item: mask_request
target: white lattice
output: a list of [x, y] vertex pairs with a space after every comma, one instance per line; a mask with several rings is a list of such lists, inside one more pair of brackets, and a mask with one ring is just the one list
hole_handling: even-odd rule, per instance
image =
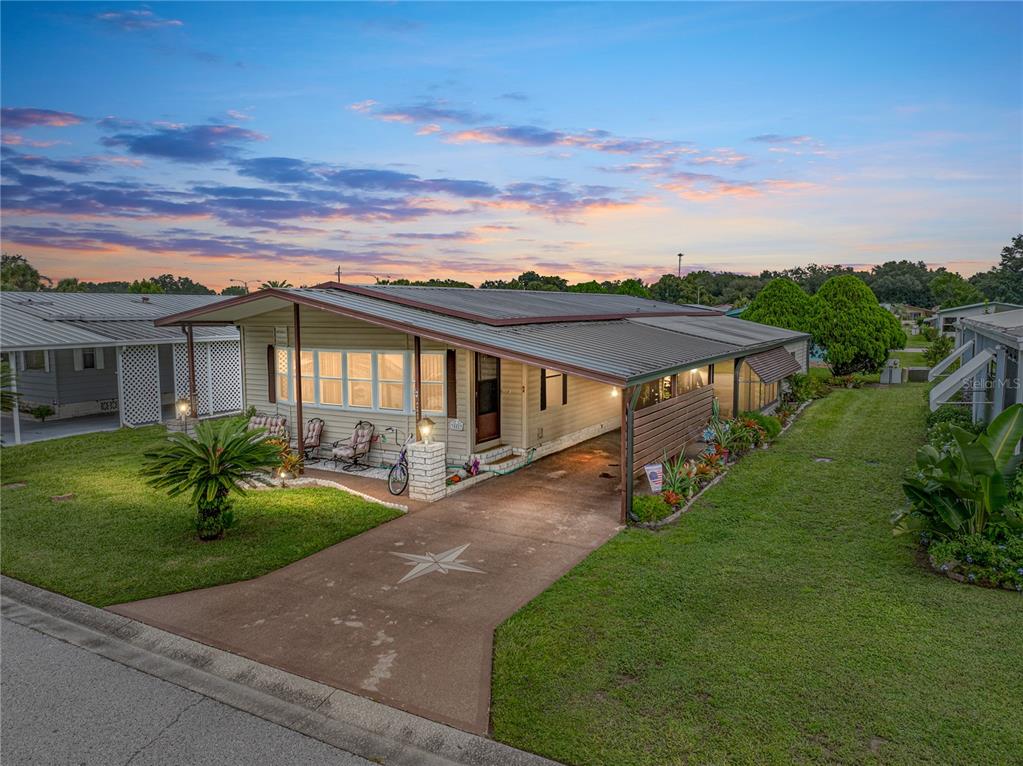
[[238, 341], [215, 341], [208, 344], [210, 380], [210, 395], [213, 412], [224, 412], [240, 410], [242, 406], [242, 391], [240, 345]]
[[[240, 344], [236, 341], [215, 341], [195, 343], [195, 371], [197, 414], [202, 415], [240, 410], [242, 402], [242, 388], [240, 358]], [[178, 399], [189, 398], [189, 383], [187, 349], [187, 344], [175, 344], [174, 349], [175, 394]]]
[[[194, 347], [195, 351], [195, 375], [197, 410], [198, 415], [210, 415], [209, 400], [209, 391], [207, 358], [208, 354], [205, 343], [196, 343]], [[178, 344], [174, 346], [175, 395], [177, 399], [189, 399], [189, 382], [187, 344]]]
[[120, 405], [123, 421], [130, 425], [158, 422], [161, 418], [161, 395], [159, 373], [159, 360], [158, 347], [154, 345], [124, 346], [120, 351], [120, 386], [121, 400]]

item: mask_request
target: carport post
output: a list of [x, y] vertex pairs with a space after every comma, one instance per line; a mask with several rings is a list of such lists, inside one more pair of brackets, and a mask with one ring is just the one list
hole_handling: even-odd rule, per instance
[[197, 417], [196, 376], [195, 371], [195, 356], [193, 327], [190, 323], [185, 325], [188, 369], [189, 389], [190, 415], [193, 419]]
[[[296, 436], [297, 454], [300, 456], [304, 455], [304, 431], [301, 364], [302, 355], [301, 336], [300, 305], [296, 301], [293, 306], [294, 342], [295, 400], [297, 422], [295, 426]], [[303, 472], [303, 466], [300, 464], [298, 469], [299, 473]]]
[[620, 522], [626, 523], [632, 510], [634, 483], [633, 458], [634, 450], [633, 425], [633, 416], [640, 390], [639, 385], [631, 388], [622, 388], [620, 392], [622, 402], [621, 419], [620, 455], [621, 477], [621, 499]]
[[[16, 352], [10, 351], [8, 355], [11, 378], [11, 384], [10, 389], [13, 395], [13, 402], [12, 415], [15, 445], [21, 444], [20, 411], [17, 382], [17, 357]], [[49, 351], [44, 352], [49, 354]]]

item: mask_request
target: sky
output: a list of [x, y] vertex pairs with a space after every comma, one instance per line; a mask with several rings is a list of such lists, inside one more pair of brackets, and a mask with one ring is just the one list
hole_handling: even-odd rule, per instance
[[46, 275], [99, 281], [181, 273], [212, 287], [277, 279], [305, 285], [337, 277], [356, 283], [388, 278], [506, 279], [530, 268], [576, 280], [656, 277], [675, 271], [679, 251], [685, 268], [752, 273], [814, 263], [863, 267], [893, 259], [920, 260], [969, 275], [997, 264], [1000, 249], [1023, 228], [1023, 4], [1015, 3], [601, 3], [1, 3], [3, 251], [23, 254]]

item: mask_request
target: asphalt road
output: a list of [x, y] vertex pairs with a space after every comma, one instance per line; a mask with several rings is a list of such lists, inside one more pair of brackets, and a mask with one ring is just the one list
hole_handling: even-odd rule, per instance
[[74, 764], [111, 766], [115, 764], [193, 766], [204, 765], [229, 766], [315, 764], [338, 766], [370, 766], [370, 762], [311, 738], [7, 620], [0, 621], [0, 760], [5, 766]]

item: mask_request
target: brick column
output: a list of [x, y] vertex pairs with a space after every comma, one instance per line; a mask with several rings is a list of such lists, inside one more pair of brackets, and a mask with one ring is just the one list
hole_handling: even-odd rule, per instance
[[416, 442], [409, 447], [408, 457], [409, 461], [409, 499], [431, 502], [444, 498], [446, 490], [446, 444], [439, 442]]

